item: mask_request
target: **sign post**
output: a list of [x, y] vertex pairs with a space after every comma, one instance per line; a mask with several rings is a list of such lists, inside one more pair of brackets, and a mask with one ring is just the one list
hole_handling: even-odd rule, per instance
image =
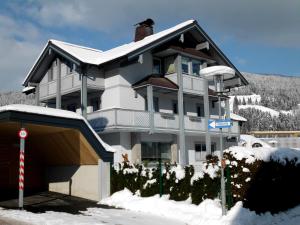
[[208, 123], [208, 128], [211, 129], [219, 129], [220, 133], [220, 151], [221, 171], [221, 190], [222, 210], [222, 215], [225, 215], [226, 213], [226, 201], [225, 188], [224, 169], [226, 166], [225, 159], [224, 161], [223, 154], [223, 138], [222, 129], [225, 128], [230, 128], [232, 125], [232, 121], [229, 119], [222, 119], [221, 112], [221, 100], [219, 96], [219, 119], [215, 120], [210, 119]]
[[25, 128], [21, 128], [21, 129], [18, 134], [20, 139], [20, 148], [19, 165], [19, 201], [18, 205], [20, 209], [23, 209], [24, 201], [23, 202], [24, 196], [24, 169], [25, 151], [25, 139], [27, 138], [28, 134]]

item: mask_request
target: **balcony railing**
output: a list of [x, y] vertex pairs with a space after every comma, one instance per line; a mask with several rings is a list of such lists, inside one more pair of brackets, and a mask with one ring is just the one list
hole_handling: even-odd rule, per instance
[[[93, 128], [98, 132], [102, 132], [116, 130], [120, 130], [125, 129], [131, 131], [150, 131], [150, 115], [148, 111], [131, 110], [115, 108], [113, 109], [101, 110], [88, 114], [88, 119]], [[159, 113], [155, 112], [154, 115], [154, 132], [166, 132], [175, 134], [179, 132], [179, 119], [178, 115], [174, 114], [164, 113]], [[200, 117], [190, 116], [184, 116], [185, 132], [188, 133], [203, 133], [207, 131], [205, 124], [205, 119]], [[229, 129], [223, 129], [223, 133], [238, 134], [239, 130], [238, 122], [234, 121], [233, 126]], [[210, 131], [213, 133], [219, 132], [218, 128]]]
[[[206, 92], [204, 91], [205, 85], [205, 79], [200, 77], [184, 74], [183, 75], [183, 90], [185, 93], [198, 94], [202, 95]], [[166, 76], [166, 77], [175, 83], [178, 84], [177, 78], [177, 74], [175, 73], [173, 74], [164, 75]]]

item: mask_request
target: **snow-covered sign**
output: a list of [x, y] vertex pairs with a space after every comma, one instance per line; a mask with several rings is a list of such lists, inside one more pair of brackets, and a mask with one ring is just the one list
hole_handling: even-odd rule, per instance
[[230, 119], [225, 119], [213, 120], [211, 118], [208, 122], [208, 127], [209, 129], [222, 128], [230, 128], [232, 125], [232, 123]]

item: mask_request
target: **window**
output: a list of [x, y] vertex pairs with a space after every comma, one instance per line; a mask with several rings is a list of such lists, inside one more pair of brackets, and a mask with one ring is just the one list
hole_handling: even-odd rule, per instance
[[192, 75], [197, 76], [199, 76], [200, 75], [201, 63], [199, 60], [192, 60]]
[[182, 57], [182, 73], [187, 74], [193, 75], [196, 76], [200, 76], [201, 64], [202, 62], [199, 60], [193, 59], [186, 57]]
[[153, 104], [154, 112], [159, 112], [159, 101], [158, 97], [153, 97]]
[[197, 116], [200, 117], [204, 117], [204, 105], [202, 102], [201, 104], [197, 104], [196, 108], [197, 112]]
[[156, 162], [160, 159], [164, 162], [170, 162], [171, 158], [171, 143], [153, 142], [142, 142], [141, 145], [141, 151], [142, 161], [145, 162]]
[[212, 102], [212, 108], [215, 108], [215, 103], [217, 102], [213, 101]]
[[156, 74], [161, 74], [162, 73], [161, 68], [161, 60], [156, 58], [154, 59], [153, 60], [153, 73]]
[[48, 82], [50, 82], [54, 80], [54, 69], [52, 64], [48, 71]]
[[183, 57], [182, 58], [182, 73], [189, 74], [189, 58]]
[[71, 61], [66, 61], [67, 70], [67, 74], [71, 74], [73, 71], [73, 63], [69, 62]]
[[92, 99], [91, 100], [91, 104], [93, 108], [93, 111], [96, 111], [100, 109], [100, 102], [99, 97], [97, 97]]
[[201, 161], [206, 159], [206, 144], [204, 143], [199, 143], [195, 144], [195, 160], [197, 161]]
[[178, 105], [177, 101], [172, 101], [172, 106], [173, 112], [174, 114], [178, 114]]

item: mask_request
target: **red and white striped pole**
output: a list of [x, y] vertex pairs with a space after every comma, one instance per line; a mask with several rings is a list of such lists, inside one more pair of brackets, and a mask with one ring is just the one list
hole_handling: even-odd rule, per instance
[[24, 200], [23, 202], [24, 196], [24, 172], [25, 148], [25, 139], [27, 138], [28, 134], [25, 128], [21, 128], [21, 129], [18, 134], [19, 134], [20, 140], [20, 149], [19, 166], [19, 208], [23, 208]]

